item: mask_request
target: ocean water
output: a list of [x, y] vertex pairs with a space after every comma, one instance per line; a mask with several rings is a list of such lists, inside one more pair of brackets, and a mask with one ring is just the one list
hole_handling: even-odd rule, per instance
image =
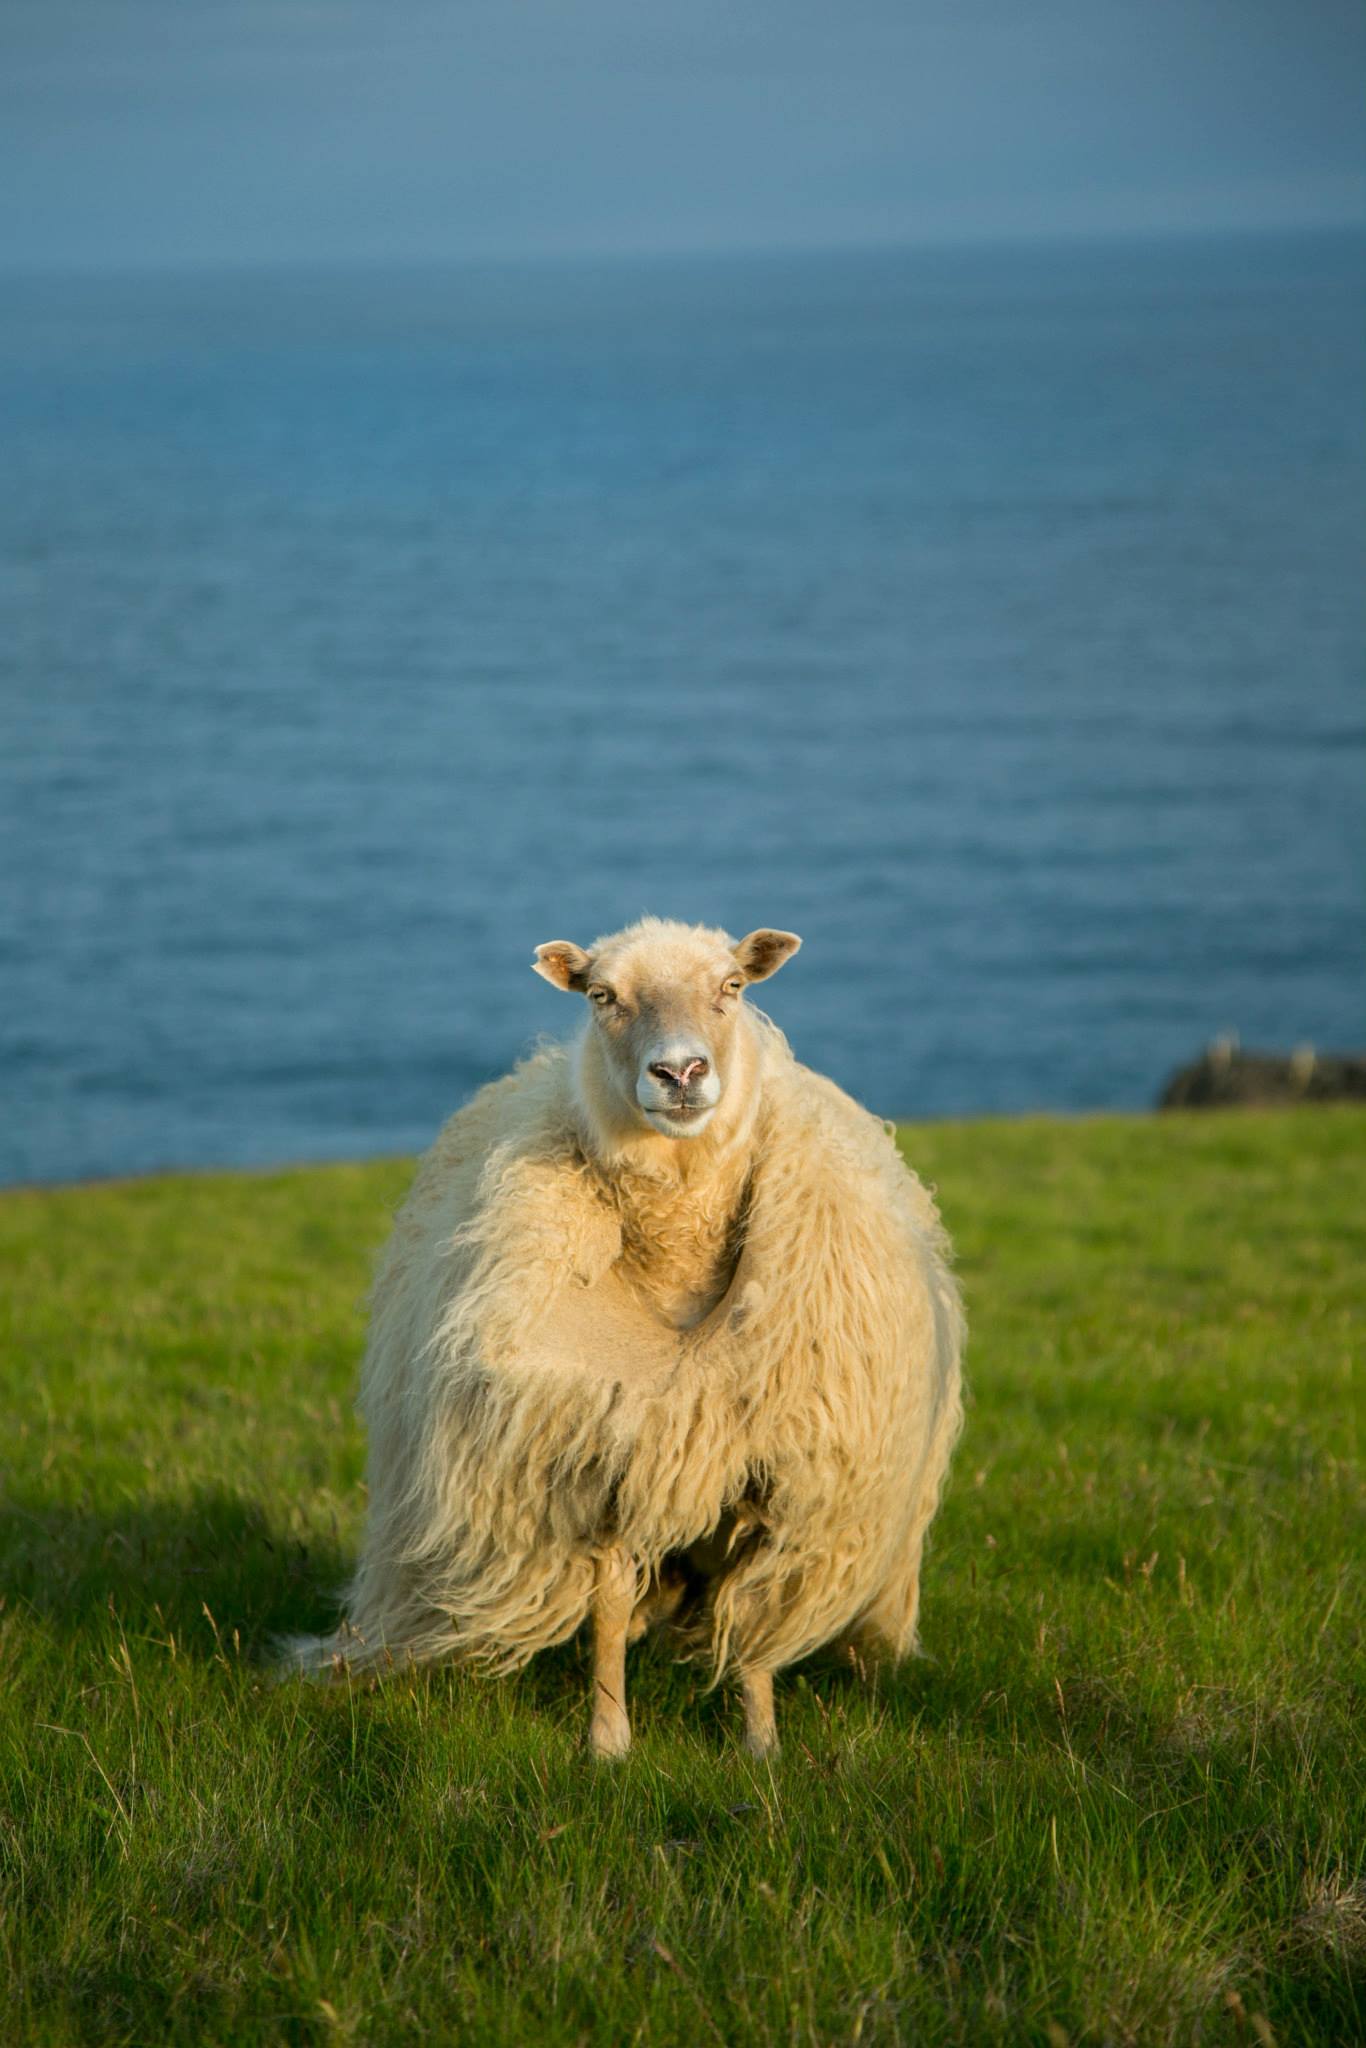
[[468, 1091], [578, 1013], [527, 971], [535, 942], [593, 936], [643, 912], [802, 932], [805, 950], [763, 994], [802, 1056], [889, 1116], [1139, 1106], [1216, 1032], [1260, 1044], [1358, 1045], [1366, 1033], [1366, 389], [1363, 243], [1309, 238], [1066, 249], [414, 271], [6, 280], [0, 322], [0, 1180], [47, 1180], [158, 1167], [366, 1154], [420, 1146]]

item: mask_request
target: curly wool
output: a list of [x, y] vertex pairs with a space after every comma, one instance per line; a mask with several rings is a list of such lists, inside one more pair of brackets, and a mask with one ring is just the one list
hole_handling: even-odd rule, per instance
[[[797, 1064], [779, 1031], [754, 1011], [760, 1095], [735, 1207], [733, 1184], [699, 1188], [690, 1213], [646, 1173], [595, 1158], [565, 1048], [543, 1050], [454, 1115], [421, 1165], [376, 1277], [361, 1404], [370, 1431], [369, 1516], [362, 1557], [336, 1634], [292, 1645], [301, 1669], [455, 1657], [507, 1671], [574, 1633], [589, 1614], [597, 1555], [609, 1541], [635, 1558], [642, 1594], [666, 1561], [742, 1517], [728, 1567], [713, 1583], [696, 1646], [718, 1675], [734, 1665], [774, 1670], [850, 1633], [900, 1655], [915, 1646], [921, 1554], [962, 1419], [963, 1316], [938, 1215], [928, 1192], [902, 1162], [889, 1131], [830, 1082]], [[689, 1328], [673, 1327], [650, 1294], [651, 1231], [681, 1228], [729, 1245], [733, 1269], [719, 1301]]]

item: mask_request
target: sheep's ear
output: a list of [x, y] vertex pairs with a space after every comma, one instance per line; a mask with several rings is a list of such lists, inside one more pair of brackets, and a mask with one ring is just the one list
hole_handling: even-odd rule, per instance
[[772, 975], [800, 948], [802, 941], [797, 935], [785, 931], [762, 928], [750, 933], [738, 943], [734, 950], [736, 961], [750, 982], [762, 981]]
[[586, 989], [591, 962], [591, 956], [572, 942], [554, 941], [536, 947], [532, 965], [534, 971], [564, 991], [582, 992]]

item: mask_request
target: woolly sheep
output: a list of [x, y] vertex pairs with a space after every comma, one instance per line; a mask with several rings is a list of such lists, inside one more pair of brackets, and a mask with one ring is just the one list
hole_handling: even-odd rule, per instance
[[591, 1621], [595, 1646], [591, 1749], [612, 1757], [628, 1749], [625, 1645], [654, 1620], [671, 1620], [684, 1647], [739, 1678], [750, 1752], [774, 1747], [773, 1673], [820, 1647], [842, 1640], [901, 1655], [915, 1647], [922, 1550], [961, 1421], [963, 1319], [937, 1209], [882, 1125], [828, 1080], [796, 1063], [783, 1036], [744, 996], [798, 949], [795, 935], [762, 928], [736, 943], [722, 931], [647, 919], [586, 949], [561, 940], [536, 948], [535, 971], [588, 1001], [586, 1027], [572, 1046], [544, 1049], [455, 1114], [421, 1164], [376, 1276], [360, 1403], [369, 1429], [369, 1512], [362, 1553], [338, 1631], [292, 1644], [292, 1665], [313, 1672], [452, 1657], [507, 1671]]

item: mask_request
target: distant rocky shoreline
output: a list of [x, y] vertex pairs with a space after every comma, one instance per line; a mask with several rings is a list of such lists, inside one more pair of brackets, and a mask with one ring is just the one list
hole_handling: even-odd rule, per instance
[[1167, 1081], [1158, 1099], [1158, 1109], [1251, 1107], [1366, 1100], [1366, 1053], [1321, 1053], [1311, 1046], [1301, 1046], [1288, 1053], [1244, 1051], [1232, 1037], [1215, 1040], [1198, 1060], [1177, 1070]]

